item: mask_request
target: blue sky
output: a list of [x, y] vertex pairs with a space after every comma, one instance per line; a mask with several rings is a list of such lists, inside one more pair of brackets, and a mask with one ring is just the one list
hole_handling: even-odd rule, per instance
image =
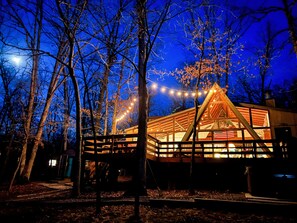
[[[240, 40], [240, 43], [244, 45], [244, 49], [242, 53], [241, 60], [246, 60], [250, 57], [255, 57], [251, 52], [255, 47], [261, 47], [261, 40], [268, 21], [272, 24], [272, 31], [276, 32], [287, 27], [287, 22], [283, 13], [279, 12], [273, 12], [259, 22], [254, 23]], [[291, 43], [287, 43], [283, 49], [278, 50], [277, 55], [273, 60], [271, 66], [271, 71], [269, 77], [273, 84], [280, 84], [285, 79], [297, 78], [297, 58], [293, 51]], [[173, 34], [164, 36], [163, 44], [164, 42], [163, 51], [163, 60], [158, 61], [157, 65], [154, 64], [158, 69], [171, 71], [177, 68], [182, 68], [184, 64], [191, 60], [190, 53], [178, 43], [179, 39]], [[243, 6], [247, 5], [254, 8], [262, 4], [278, 6], [280, 1], [281, 0], [265, 1], [254, 1], [233, 1]], [[288, 32], [284, 32], [277, 36], [276, 42], [280, 45], [284, 41], [289, 39]], [[169, 85], [168, 80], [164, 81]]]

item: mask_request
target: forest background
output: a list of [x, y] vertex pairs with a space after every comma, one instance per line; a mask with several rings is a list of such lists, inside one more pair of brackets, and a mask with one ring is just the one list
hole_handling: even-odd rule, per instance
[[268, 94], [275, 98], [277, 107], [296, 109], [297, 77], [297, 4], [295, 0], [253, 1], [218, 1], [214, 0], [188, 1], [171, 0], [161, 1], [88, 1], [34, 0], [8, 1], [2, 0], [0, 7], [0, 107], [1, 161], [0, 178], [2, 182], [16, 178], [29, 182], [36, 157], [37, 151], [41, 149], [46, 150], [49, 157], [59, 154], [72, 148], [76, 151], [80, 151], [82, 135], [97, 135], [115, 134], [127, 127], [141, 123], [145, 127], [147, 116], [164, 116], [194, 106], [196, 99], [200, 104], [203, 100], [203, 93], [200, 98], [191, 96], [206, 91], [215, 81], [225, 90], [232, 101], [259, 104], [265, 104], [265, 99]]

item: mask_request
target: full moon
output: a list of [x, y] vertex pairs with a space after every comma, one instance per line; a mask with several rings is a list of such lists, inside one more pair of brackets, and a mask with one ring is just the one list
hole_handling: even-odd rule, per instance
[[13, 58], [12, 56], [12, 61], [17, 65], [19, 65], [21, 61], [21, 58], [16, 56], [14, 56]]

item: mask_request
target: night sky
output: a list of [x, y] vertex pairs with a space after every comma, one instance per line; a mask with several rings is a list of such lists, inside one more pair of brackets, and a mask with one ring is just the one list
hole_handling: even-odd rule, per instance
[[[275, 32], [282, 30], [287, 28], [287, 22], [284, 13], [278, 11], [269, 14], [259, 22], [254, 22], [242, 37], [239, 42], [244, 45], [244, 50], [242, 54], [241, 60], [245, 60], [249, 57], [255, 56], [250, 51], [256, 47], [261, 47], [261, 37], [265, 29], [267, 22], [271, 23]], [[164, 61], [162, 61], [157, 65], [158, 69], [172, 70], [183, 67], [184, 65], [193, 60], [190, 53], [179, 43], [182, 34], [182, 32], [177, 35], [173, 34], [165, 36], [164, 47]], [[272, 62], [271, 74], [269, 78], [274, 84], [280, 83], [285, 79], [289, 80], [297, 76], [297, 57], [294, 53], [291, 44], [286, 44], [283, 48], [279, 50], [276, 57]], [[280, 0], [255, 0], [249, 1], [245, 0], [243, 1], [232, 1], [232, 4], [236, 4], [240, 7], [250, 7], [255, 9], [260, 6], [280, 6]], [[281, 32], [276, 39], [276, 44], [282, 45], [283, 41], [288, 40], [288, 32]], [[296, 10], [296, 17], [297, 15], [297, 8]]]
[[[185, 39], [182, 25], [181, 18], [186, 19], [187, 15], [177, 16], [165, 23], [159, 35], [159, 39], [153, 49], [157, 56], [151, 54], [148, 66], [148, 88], [154, 81], [161, 86], [165, 86], [169, 88], [180, 89], [181, 85], [171, 75], [166, 75], [162, 77], [153, 74], [152, 70], [156, 69], [160, 71], [173, 71], [178, 68], [181, 69], [186, 65], [195, 62], [195, 57], [181, 43], [185, 43]], [[287, 22], [283, 12], [277, 11], [270, 13], [257, 21], [253, 21], [251, 25], [238, 42], [242, 47], [233, 63], [239, 63], [244, 67], [248, 67], [250, 74], [258, 75], [259, 71], [256, 66], [251, 65], [251, 60], [255, 60], [255, 56], [252, 52], [256, 48], [263, 49], [262, 39], [266, 25], [270, 22], [273, 32], [277, 32], [287, 27]], [[274, 84], [278, 84], [282, 85], [285, 80], [291, 80], [297, 77], [297, 58], [292, 49], [292, 45], [288, 40], [289, 38], [287, 30], [278, 35], [275, 42], [278, 48], [286, 41], [288, 42], [277, 50], [275, 58], [272, 61], [268, 76], [265, 81], [267, 85], [273, 86]], [[281, 0], [257, 0], [249, 1], [245, 1], [232, 1], [231, 3], [239, 8], [243, 9], [247, 7], [254, 10], [260, 7], [280, 6]], [[17, 31], [6, 33], [6, 29], [2, 28], [1, 32], [9, 37], [6, 39], [12, 44], [16, 44], [17, 40], [19, 45], [24, 41], [23, 37], [18, 37]], [[163, 108], [169, 112], [168, 108], [173, 100], [167, 95], [155, 95], [158, 99], [156, 104], [161, 104]], [[237, 85], [237, 76], [243, 74], [239, 72], [230, 75], [230, 86], [229, 90], [234, 92]], [[11, 59], [16, 55], [22, 55], [22, 52], [12, 47], [5, 53]], [[47, 43], [47, 41], [43, 41], [42, 45], [43, 49], [52, 50], [51, 43]], [[225, 12], [225, 7], [220, 5], [220, 1], [213, 1], [222, 12], [223, 15]], [[26, 57], [22, 57], [22, 61], [19, 62], [18, 69], [26, 63]], [[110, 93], [109, 98], [112, 98], [113, 90], [113, 82], [110, 86]], [[43, 63], [50, 63], [54, 60], [48, 58]], [[129, 95], [123, 94], [123, 99], [129, 98]], [[259, 14], [254, 17], [261, 17]], [[294, 14], [297, 15], [296, 9]], [[154, 110], [158, 110], [157, 106]], [[30, 23], [29, 19], [27, 22]]]
[[[260, 49], [264, 47], [263, 38], [267, 24], [270, 23], [272, 32], [274, 33], [281, 32], [277, 36], [274, 43], [278, 48], [272, 61], [270, 70], [265, 83], [266, 86], [272, 88], [276, 84], [280, 85], [297, 78], [297, 58], [293, 51], [292, 44], [288, 43], [289, 35], [287, 31], [287, 23], [286, 17], [282, 11], [276, 11], [263, 16], [258, 14], [254, 17], [261, 18], [261, 20], [253, 21], [250, 26], [238, 42], [238, 44], [242, 44], [243, 48], [240, 52], [240, 57], [234, 62], [240, 62], [244, 66], [249, 66], [249, 70], [250, 74], [259, 75], [259, 69], [255, 66], [250, 66], [250, 61], [255, 59], [255, 55], [254, 52], [256, 48]], [[180, 25], [176, 30], [172, 31], [169, 27], [170, 32], [163, 32], [162, 35], [164, 44], [162, 49], [164, 53], [162, 55], [164, 59], [152, 64], [154, 64], [150, 68], [155, 69], [171, 71], [175, 70], [176, 68], [180, 69], [195, 60], [192, 54], [179, 43], [183, 40], [184, 33]], [[232, 1], [232, 4], [236, 5], [240, 8], [248, 7], [255, 10], [261, 7], [277, 7], [281, 6], [281, 1], [277, 0], [269, 1], [264, 0], [258, 1], [254, 0], [252, 1]], [[181, 84], [178, 84], [175, 78], [169, 75], [161, 78], [156, 75], [150, 75], [149, 78], [152, 82], [156, 82], [160, 86], [164, 86], [175, 89], [180, 89]], [[230, 75], [230, 80], [234, 88], [233, 92], [236, 91], [237, 81], [237, 75], [243, 75], [240, 73]], [[158, 94], [158, 98], [160, 98], [163, 104], [168, 101], [168, 107], [173, 100], [167, 95]], [[170, 27], [172, 28], [174, 23], [178, 24], [179, 22], [171, 21]], [[193, 103], [193, 99], [188, 99], [189, 103]], [[297, 17], [297, 8], [294, 13]], [[158, 104], [158, 99], [156, 99], [155, 104]], [[228, 90], [232, 91], [232, 87]], [[282, 32], [279, 30], [286, 30]], [[150, 87], [151, 82], [149, 82]]]

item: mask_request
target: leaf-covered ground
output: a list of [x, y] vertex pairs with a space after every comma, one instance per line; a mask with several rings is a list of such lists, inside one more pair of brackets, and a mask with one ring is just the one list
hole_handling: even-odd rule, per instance
[[[9, 222], [63, 222], [140, 222], [133, 219], [134, 209], [133, 204], [127, 205], [108, 205], [101, 207], [101, 214], [97, 215], [95, 204], [89, 205], [71, 205], [72, 201], [76, 202], [79, 200], [94, 199], [96, 195], [94, 192], [82, 193], [81, 197], [71, 200], [68, 194], [50, 197], [46, 196], [42, 197], [43, 194], [47, 194], [48, 191], [58, 190], [39, 183], [31, 183], [24, 185], [14, 186], [12, 193], [9, 197], [3, 197], [4, 191], [0, 193], [2, 200], [21, 198], [26, 199], [26, 195], [38, 194], [42, 195], [37, 199], [50, 200], [69, 200], [69, 205], [62, 204], [38, 205], [34, 202], [30, 203], [22, 204], [22, 202], [12, 205], [8, 203], [2, 203], [0, 209], [0, 223]], [[251, 213], [232, 211], [213, 210], [201, 208], [168, 208], [170, 207], [155, 208], [148, 205], [140, 205], [140, 214], [141, 222], [252, 222], [265, 222], [269, 223], [278, 222], [297, 222], [296, 216], [287, 216], [282, 214], [270, 213]], [[190, 199], [194, 197], [231, 200], [245, 200], [244, 193], [236, 193], [217, 191], [196, 191], [195, 195], [189, 196], [187, 190], [174, 190], [168, 191], [148, 190], [148, 197], [154, 198]], [[102, 192], [102, 198], [122, 199], [124, 191], [116, 192]]]

